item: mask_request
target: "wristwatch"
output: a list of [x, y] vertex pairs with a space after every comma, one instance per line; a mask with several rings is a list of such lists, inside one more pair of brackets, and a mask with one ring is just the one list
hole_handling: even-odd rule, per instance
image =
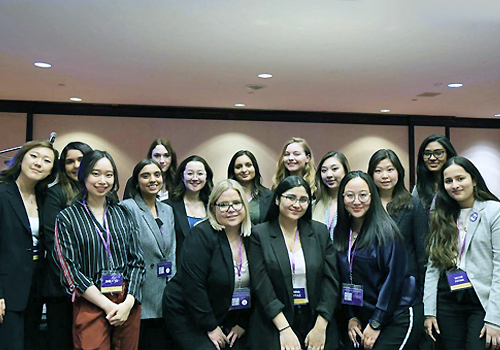
[[368, 323], [372, 329], [376, 330], [380, 330], [381, 326], [381, 325], [378, 321], [371, 319], [370, 319]]

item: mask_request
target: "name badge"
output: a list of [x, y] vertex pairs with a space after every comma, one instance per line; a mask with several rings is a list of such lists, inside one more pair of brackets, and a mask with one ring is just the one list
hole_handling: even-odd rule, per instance
[[157, 264], [157, 277], [166, 277], [171, 275], [172, 273], [172, 262], [162, 261], [158, 263]]
[[303, 305], [308, 303], [307, 292], [306, 287], [296, 287], [298, 288], [293, 288], [293, 293], [294, 305]]
[[451, 292], [455, 291], [471, 288], [472, 284], [469, 279], [466, 272], [460, 269], [454, 269], [456, 270], [451, 270], [446, 272], [447, 277], [450, 287]]
[[343, 283], [342, 288], [342, 304], [356, 306], [363, 306], [363, 287], [362, 285], [358, 285], [350, 284]]
[[233, 310], [248, 309], [251, 307], [251, 300], [250, 289], [248, 288], [241, 288], [235, 290], [232, 296], [232, 301], [231, 306], [229, 310]]
[[101, 292], [104, 293], [109, 293], [122, 292], [123, 280], [123, 275], [120, 273], [118, 273], [110, 271], [103, 271], [101, 279]]
[[39, 260], [40, 255], [38, 254], [40, 254], [39, 250], [39, 246], [37, 245], [33, 245], [32, 249], [33, 255], [33, 259], [34, 261]]

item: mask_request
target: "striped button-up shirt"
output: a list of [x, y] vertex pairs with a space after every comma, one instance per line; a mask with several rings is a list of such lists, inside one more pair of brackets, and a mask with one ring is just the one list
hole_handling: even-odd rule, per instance
[[55, 260], [59, 262], [62, 273], [62, 282], [70, 294], [78, 293], [83, 294], [90, 286], [94, 285], [99, 288], [103, 270], [112, 270], [121, 273], [128, 282], [128, 293], [135, 297], [139, 302], [141, 298], [141, 287], [145, 270], [145, 266], [142, 249], [138, 240], [137, 228], [133, 219], [128, 212], [117, 204], [107, 203], [106, 216], [110, 233], [110, 252], [113, 264], [110, 260], [101, 237], [96, 228], [101, 231], [102, 237], [106, 240], [107, 234], [105, 229], [95, 218], [91, 212], [86, 210], [82, 202], [77, 202], [59, 213], [56, 223], [56, 239]]

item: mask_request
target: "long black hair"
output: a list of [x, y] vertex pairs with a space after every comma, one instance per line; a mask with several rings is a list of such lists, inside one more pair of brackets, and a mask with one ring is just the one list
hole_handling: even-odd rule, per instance
[[[141, 193], [138, 187], [139, 181], [139, 175], [143, 168], [148, 165], [153, 164], [157, 166], [160, 170], [160, 174], [161, 172], [161, 168], [159, 164], [156, 160], [149, 158], [147, 158], [142, 160], [137, 164], [136, 165], [133, 170], [130, 186], [130, 193], [133, 197]], [[164, 179], [162, 175], [162, 180]]]
[[312, 207], [311, 202], [312, 196], [311, 189], [308, 183], [302, 178], [298, 176], [294, 175], [287, 177], [280, 182], [274, 191], [273, 199], [267, 212], [266, 217], [264, 221], [268, 221], [277, 220], [279, 216], [280, 212], [278, 203], [282, 200], [281, 195], [290, 189], [298, 187], [304, 187], [309, 198], [309, 204], [307, 209], [303, 216], [299, 219], [299, 223], [302, 220], [311, 220], [312, 216]]
[[227, 177], [233, 180], [238, 181], [235, 174], [235, 163], [238, 158], [242, 156], [248, 156], [250, 159], [255, 170], [255, 175], [251, 182], [251, 191], [252, 197], [256, 197], [259, 193], [259, 192], [265, 188], [262, 184], [262, 178], [258, 164], [256, 159], [252, 152], [245, 150], [240, 150], [234, 154], [231, 159], [228, 166]]
[[387, 210], [391, 216], [397, 215], [400, 210], [405, 209], [412, 209], [411, 200], [412, 196], [406, 188], [404, 184], [405, 170], [400, 160], [394, 151], [390, 149], [380, 149], [373, 154], [369, 160], [368, 173], [372, 178], [379, 163], [385, 159], [389, 159], [398, 173], [398, 180], [393, 189], [391, 201], [387, 204]]
[[171, 162], [169, 167], [166, 172], [167, 173], [162, 173], [163, 177], [164, 184], [169, 191], [171, 191], [175, 185], [175, 179], [177, 168], [177, 156], [175, 151], [171, 143], [168, 139], [162, 138], [157, 138], [150, 146], [146, 158], [154, 159], [152, 153], [156, 146], [161, 145], [165, 147], [171, 158]]
[[[459, 218], [461, 207], [457, 201], [450, 197], [444, 186], [444, 181], [440, 181], [435, 203], [435, 210], [431, 215], [429, 237], [429, 242], [427, 248], [427, 252], [434, 265], [441, 269], [446, 269], [454, 266], [459, 253], [456, 239], [457, 235], [457, 227], [456, 222]], [[496, 201], [500, 201], [488, 188], [482, 176], [479, 171], [471, 161], [464, 157], [456, 156], [451, 158], [443, 165], [442, 170], [444, 175], [444, 170], [454, 164], [460, 166], [470, 175], [472, 180], [475, 184], [473, 191], [475, 200], [485, 201], [489, 200]]]
[[66, 202], [69, 206], [72, 202], [78, 195], [81, 191], [81, 189], [78, 181], [76, 181], [69, 177], [66, 171], [65, 167], [66, 163], [66, 159], [68, 152], [72, 150], [76, 150], [81, 152], [83, 156], [93, 150], [89, 145], [83, 142], [75, 141], [67, 144], [62, 151], [60, 155], [59, 162], [59, 174], [58, 181], [61, 187], [62, 192], [66, 199]]
[[119, 200], [117, 193], [119, 189], [119, 184], [118, 173], [116, 165], [113, 159], [109, 153], [105, 151], [99, 150], [94, 150], [85, 154], [81, 162], [78, 174], [78, 178], [82, 191], [79, 196], [77, 196], [78, 199], [87, 197], [87, 190], [85, 186], [85, 181], [91, 173], [94, 168], [95, 164], [100, 160], [104, 158], [108, 159], [112, 165], [114, 180], [112, 188], [106, 196], [108, 200], [112, 203], [117, 203]]
[[373, 180], [367, 173], [360, 171], [352, 171], [345, 176], [340, 183], [338, 201], [338, 215], [337, 224], [334, 231], [334, 245], [337, 250], [342, 251], [346, 251], [349, 244], [349, 237], [353, 222], [351, 216], [347, 210], [344, 201], [344, 194], [347, 183], [353, 179], [359, 177], [367, 183], [371, 196], [370, 206], [365, 215], [362, 226], [357, 239], [357, 248], [364, 248], [375, 245], [384, 245], [389, 242], [394, 241], [401, 241], [403, 239], [397, 226], [383, 207], [377, 188]]
[[[423, 156], [425, 149], [429, 143], [434, 142], [440, 143], [446, 151], [447, 160], [458, 155], [449, 139], [442, 135], [434, 134], [425, 139], [420, 146], [417, 158], [417, 182], [416, 187], [421, 201], [425, 209], [428, 210], [436, 193], [435, 188], [435, 179], [433, 174], [426, 166]], [[442, 167], [439, 173], [442, 174]]]
[[184, 182], [184, 172], [187, 165], [190, 161], [197, 162], [201, 162], [204, 166], [207, 176], [206, 182], [204, 186], [200, 191], [199, 198], [203, 203], [208, 204], [209, 196], [212, 189], [214, 185], [213, 182], [213, 172], [208, 163], [203, 157], [196, 155], [191, 155], [182, 161], [179, 166], [177, 170], [176, 179], [176, 184], [173, 191], [172, 196], [172, 200], [178, 200], [183, 198], [186, 192], [186, 188]]

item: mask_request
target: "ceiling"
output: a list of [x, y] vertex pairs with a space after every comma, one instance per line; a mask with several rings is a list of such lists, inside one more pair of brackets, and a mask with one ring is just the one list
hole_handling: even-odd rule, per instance
[[[379, 113], [384, 108], [395, 114], [435, 115], [491, 118], [500, 113], [500, 2], [496, 0], [417, 0], [186, 0], [182, 1], [124, 0], [92, 1], [56, 0], [1, 0], [0, 5], [0, 99], [68, 102], [70, 97], [81, 97], [84, 103], [92, 103], [237, 108], [235, 103], [243, 103], [247, 109]], [[51, 62], [52, 68], [44, 69], [33, 67], [34, 61]], [[261, 84], [267, 87], [256, 91], [246, 88], [247, 84]], [[258, 73], [272, 73], [272, 79], [257, 78]], [[464, 83], [462, 88], [448, 88], [447, 83]], [[440, 94], [433, 97], [417, 96], [427, 92]]]

